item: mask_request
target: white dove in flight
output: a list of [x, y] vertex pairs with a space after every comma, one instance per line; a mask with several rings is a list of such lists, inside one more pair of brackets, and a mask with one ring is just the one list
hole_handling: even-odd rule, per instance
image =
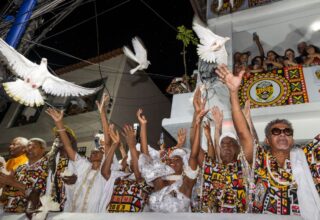
[[200, 40], [200, 42], [197, 47], [197, 52], [201, 59], [209, 63], [214, 62], [218, 64], [222, 64], [222, 63], [227, 65], [227, 60], [228, 56], [227, 52], [225, 48], [225, 43], [231, 38], [227, 37], [222, 37], [215, 34], [207, 27], [204, 26], [198, 23], [198, 19], [194, 19], [193, 22], [193, 29], [196, 33]]
[[141, 41], [138, 37], [134, 37], [132, 40], [132, 43], [135, 54], [127, 47], [125, 46], [123, 47], [123, 51], [125, 55], [134, 61], [138, 63], [138, 65], [134, 68], [130, 70], [130, 73], [133, 74], [138, 70], [140, 70], [147, 69], [150, 64], [151, 64], [150, 61], [147, 60], [147, 52]]
[[13, 74], [23, 78], [23, 80], [17, 79], [16, 81], [3, 83], [3, 87], [9, 96], [21, 104], [32, 107], [44, 105], [44, 99], [39, 89], [41, 88], [45, 93], [57, 96], [83, 96], [92, 94], [101, 89], [101, 87], [95, 88], [86, 88], [64, 80], [51, 74], [48, 69], [47, 64], [47, 59], [43, 57], [39, 65], [30, 61], [0, 38], [0, 54]]

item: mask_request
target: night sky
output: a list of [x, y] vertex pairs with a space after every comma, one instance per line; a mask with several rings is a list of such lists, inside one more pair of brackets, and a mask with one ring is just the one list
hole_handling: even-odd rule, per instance
[[[79, 7], [51, 31], [47, 35], [48, 39], [43, 40], [41, 44], [52, 47], [82, 59], [86, 59], [94, 57], [98, 55], [97, 44], [97, 32], [99, 37], [99, 54], [103, 54], [122, 47], [126, 45], [132, 48], [131, 39], [135, 36], [140, 36], [148, 51], [148, 58], [151, 64], [147, 70], [153, 80], [164, 93], [165, 89], [169, 84], [174, 76], [180, 76], [184, 74], [183, 60], [181, 54], [183, 46], [182, 42], [176, 39], [177, 32], [176, 27], [184, 25], [191, 30], [192, 21], [194, 14], [190, 1], [182, 0], [96, 0], [98, 19], [98, 32], [96, 28], [96, 20], [92, 19], [67, 31], [67, 29], [94, 16], [95, 16], [94, 0]], [[38, 56], [47, 57], [49, 64], [52, 69], [58, 69], [66, 65], [81, 62], [78, 60], [69, 58], [56, 52], [36, 46], [29, 55], [35, 59]], [[187, 54], [188, 72], [190, 76], [196, 67], [197, 60], [196, 47], [192, 45], [188, 47]], [[151, 74], [159, 74], [162, 76], [156, 76]]]

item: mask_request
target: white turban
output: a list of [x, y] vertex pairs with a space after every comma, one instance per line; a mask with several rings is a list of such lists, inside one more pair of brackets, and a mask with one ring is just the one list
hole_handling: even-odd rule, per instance
[[233, 132], [229, 132], [231, 131], [227, 132], [226, 132], [221, 135], [219, 141], [219, 145], [221, 145], [221, 143], [223, 139], [223, 138], [228, 137], [229, 137], [236, 140], [238, 143], [238, 138], [236, 134]]
[[185, 166], [188, 166], [188, 162], [190, 153], [185, 150], [187, 149], [177, 148], [173, 150], [169, 157], [169, 158], [173, 158], [171, 157], [177, 156], [181, 157]]

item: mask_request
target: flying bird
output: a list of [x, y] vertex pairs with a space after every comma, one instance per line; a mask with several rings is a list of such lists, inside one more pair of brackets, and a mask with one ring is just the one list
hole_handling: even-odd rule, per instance
[[197, 52], [200, 58], [205, 61], [211, 63], [213, 62], [218, 64], [222, 64], [222, 63], [227, 65], [227, 60], [228, 56], [227, 52], [225, 48], [225, 43], [231, 38], [227, 37], [223, 37], [219, 36], [214, 33], [207, 27], [201, 24], [200, 23], [199, 19], [194, 18], [193, 23], [193, 29], [196, 33], [200, 40], [200, 42], [197, 46]]
[[134, 48], [134, 54], [128, 47], [124, 46], [123, 49], [123, 51], [126, 56], [139, 64], [134, 68], [130, 70], [130, 73], [133, 74], [138, 70], [140, 70], [147, 69], [150, 64], [151, 64], [150, 61], [147, 60], [147, 51], [143, 45], [141, 40], [137, 37], [134, 37], [132, 40], [133, 50]]
[[0, 56], [5, 62], [13, 74], [23, 79], [17, 78], [15, 81], [3, 83], [3, 87], [8, 95], [21, 104], [32, 107], [44, 105], [44, 93], [50, 94], [56, 96], [83, 96], [93, 94], [103, 87], [93, 88], [86, 88], [67, 81], [53, 75], [49, 71], [47, 65], [47, 59], [42, 57], [40, 65], [31, 61], [17, 51], [0, 38]]

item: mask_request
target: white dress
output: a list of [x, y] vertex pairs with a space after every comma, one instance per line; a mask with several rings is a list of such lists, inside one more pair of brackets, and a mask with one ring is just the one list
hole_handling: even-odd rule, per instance
[[96, 170], [92, 170], [92, 164], [85, 158], [77, 154], [75, 160], [76, 161], [69, 161], [68, 168], [71, 172], [77, 175], [77, 182], [73, 185], [66, 185], [66, 197], [67, 199], [64, 210], [66, 212], [92, 212], [90, 213], [105, 212], [106, 210], [106, 206], [109, 202], [111, 198], [115, 179], [117, 179], [122, 172], [114, 171], [111, 172], [111, 176], [108, 181], [103, 177], [101, 173], [101, 169]]
[[[163, 188], [160, 190], [152, 193], [149, 198], [149, 205], [150, 211], [170, 213], [175, 212], [188, 212], [190, 209], [190, 198], [187, 197], [182, 193], [179, 190], [183, 182], [182, 178], [172, 184]], [[158, 160], [154, 160], [147, 156], [142, 153], [139, 158], [139, 168], [141, 172], [143, 178], [149, 183], [156, 179], [160, 177], [165, 178], [165, 177], [174, 173], [174, 170], [170, 167]]]

